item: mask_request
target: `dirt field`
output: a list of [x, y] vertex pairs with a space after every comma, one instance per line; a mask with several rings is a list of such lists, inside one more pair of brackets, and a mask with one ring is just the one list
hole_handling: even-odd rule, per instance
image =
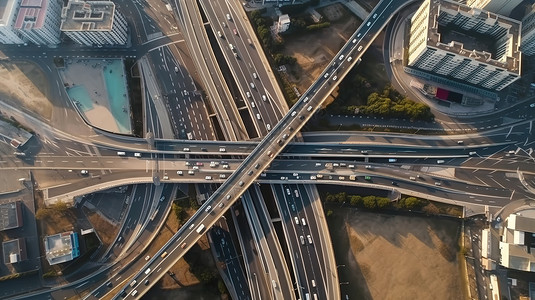
[[18, 107], [22, 106], [31, 111], [36, 113], [49, 120], [52, 113], [52, 105], [47, 98], [48, 92], [48, 82], [40, 68], [34, 64], [29, 62], [12, 62], [2, 61], [0, 64], [0, 100], [5, 101], [10, 104]]
[[299, 91], [304, 92], [320, 74], [321, 72], [361, 23], [355, 16], [348, 12], [343, 5], [336, 3], [317, 11], [325, 15], [325, 16], [332, 25], [327, 28], [307, 34], [294, 35], [285, 39], [285, 49], [283, 54], [292, 56], [297, 59], [297, 66], [291, 68], [288, 73], [290, 81], [296, 84]]
[[430, 294], [435, 299], [463, 299], [460, 268], [457, 256], [457, 243], [459, 231], [459, 224], [450, 220], [390, 215], [352, 211], [345, 209], [333, 209], [334, 214], [328, 218], [330, 232], [332, 236], [337, 264], [346, 266], [338, 268], [340, 281], [348, 283], [341, 285], [342, 295], [347, 294], [352, 299], [430, 299]]

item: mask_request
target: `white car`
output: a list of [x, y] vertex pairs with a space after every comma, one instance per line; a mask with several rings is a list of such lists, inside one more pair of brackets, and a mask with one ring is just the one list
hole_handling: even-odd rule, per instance
[[298, 225], [299, 225], [299, 221], [298, 217], [294, 217], [295, 224]]
[[251, 98], [251, 96], [250, 92], [247, 91], [246, 94], [247, 98]]
[[337, 76], [336, 75], [333, 77], [333, 81], [336, 81], [337, 80]]
[[267, 101], [267, 99], [266, 95], [262, 95], [262, 99], [263, 101]]
[[256, 73], [254, 72], [252, 73], [254, 78], [257, 79], [258, 77]]
[[256, 107], [255, 102], [252, 101], [251, 103], [251, 107], [254, 108]]
[[535, 103], [533, 103], [529, 105], [531, 106], [529, 107], [534, 108], [535, 107]]
[[179, 170], [177, 171], [177, 175], [183, 175], [183, 171]]

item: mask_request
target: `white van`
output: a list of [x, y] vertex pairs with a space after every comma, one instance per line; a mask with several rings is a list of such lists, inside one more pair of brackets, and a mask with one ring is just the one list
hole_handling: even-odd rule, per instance
[[204, 224], [201, 224], [201, 226], [200, 224], [196, 230], [196, 232], [200, 234], [204, 229], [205, 228]]
[[443, 160], [437, 160], [437, 164], [442, 164], [446, 161]]
[[139, 157], [137, 158], [141, 157], [141, 153], [134, 153], [134, 157]]
[[127, 154], [123, 151], [118, 151], [117, 154], [119, 156], [124, 156]]

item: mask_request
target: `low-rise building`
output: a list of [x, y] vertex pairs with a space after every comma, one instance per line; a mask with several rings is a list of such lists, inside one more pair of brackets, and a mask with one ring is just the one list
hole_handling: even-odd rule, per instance
[[72, 0], [62, 9], [61, 18], [61, 31], [65, 33], [70, 38], [77, 43], [89, 46], [100, 45], [126, 45], [128, 38], [128, 29], [126, 19], [116, 8], [115, 4], [110, 1], [88, 1]]
[[14, 264], [23, 261], [27, 259], [26, 245], [24, 237], [17, 239], [6, 241], [2, 243], [3, 255], [4, 264]]
[[50, 265], [60, 264], [72, 260], [80, 255], [79, 245], [78, 240], [78, 234], [74, 232], [70, 231], [71, 232], [65, 232], [45, 237], [44, 244], [45, 242], [45, 247], [46, 257]]
[[0, 205], [0, 231], [3, 231], [16, 228], [24, 226], [23, 225], [22, 208], [22, 204], [20, 201], [13, 202]]

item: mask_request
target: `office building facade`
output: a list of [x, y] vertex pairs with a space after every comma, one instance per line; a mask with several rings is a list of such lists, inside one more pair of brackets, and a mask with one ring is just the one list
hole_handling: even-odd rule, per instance
[[22, 38], [19, 34], [13, 27], [16, 19], [16, 15], [20, 6], [20, 0], [0, 0], [0, 44], [23, 44], [24, 42]]
[[522, 3], [522, 0], [467, 0], [466, 3], [469, 7], [475, 8], [482, 9], [486, 11], [493, 12], [493, 13], [505, 16], [509, 16], [513, 10], [515, 8]]
[[518, 47], [520, 43], [520, 22], [488, 12], [466, 6], [458, 3], [445, 0], [425, 0], [412, 18], [409, 39], [407, 66], [416, 70], [445, 78], [453, 82], [457, 81], [462, 85], [467, 84], [480, 88], [499, 92], [520, 77], [521, 57]]
[[535, 5], [533, 5], [531, 13], [524, 17], [522, 21], [521, 44], [521, 48], [523, 54], [531, 56], [535, 54]]
[[14, 30], [18, 32], [23, 39], [38, 45], [54, 45], [60, 43], [60, 19], [62, 6], [60, 0], [22, 0], [14, 25]]
[[102, 45], [126, 45], [128, 37], [128, 29], [126, 19], [116, 8], [114, 3], [110, 1], [86, 1], [72, 0], [62, 9], [61, 18], [61, 31], [65, 33], [70, 38], [77, 43], [89, 46]]

